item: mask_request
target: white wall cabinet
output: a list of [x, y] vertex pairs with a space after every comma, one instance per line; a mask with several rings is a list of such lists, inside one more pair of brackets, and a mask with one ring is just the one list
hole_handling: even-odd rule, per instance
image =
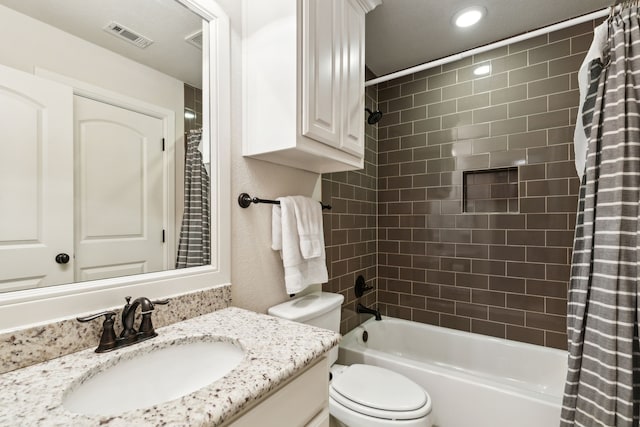
[[243, 155], [319, 173], [359, 169], [363, 167], [364, 149], [364, 56], [365, 14], [377, 6], [380, 0], [244, 0], [244, 110]]

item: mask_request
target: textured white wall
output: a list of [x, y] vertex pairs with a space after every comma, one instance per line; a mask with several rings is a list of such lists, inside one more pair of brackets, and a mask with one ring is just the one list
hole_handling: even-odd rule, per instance
[[177, 111], [177, 122], [183, 122], [183, 82], [160, 72], [50, 26], [39, 21], [0, 5], [0, 25], [5, 36], [0, 38], [0, 63], [33, 74], [36, 66], [156, 105]]
[[246, 192], [253, 196], [264, 198], [273, 198], [286, 195], [303, 195], [315, 197], [320, 194], [320, 176], [317, 174], [257, 160], [242, 157], [242, 29], [241, 0], [218, 0], [218, 4], [223, 8], [230, 18], [231, 33], [232, 125], [231, 158], [232, 206], [231, 225], [232, 229], [231, 256], [232, 299], [233, 305], [265, 313], [267, 308], [289, 298], [284, 289], [283, 267], [278, 253], [271, 250], [271, 205], [254, 205], [244, 210], [238, 206], [236, 199], [241, 192]]

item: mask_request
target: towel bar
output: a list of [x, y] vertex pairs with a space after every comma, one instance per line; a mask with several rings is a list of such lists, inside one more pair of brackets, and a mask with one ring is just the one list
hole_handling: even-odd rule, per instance
[[[274, 200], [262, 199], [255, 197], [252, 198], [249, 194], [245, 193], [241, 193], [238, 197], [238, 204], [243, 208], [247, 208], [253, 203], [258, 204], [256, 203], [276, 204], [280, 205], [280, 201]], [[325, 209], [330, 210], [333, 208], [329, 205], [326, 205], [320, 202], [323, 210]]]

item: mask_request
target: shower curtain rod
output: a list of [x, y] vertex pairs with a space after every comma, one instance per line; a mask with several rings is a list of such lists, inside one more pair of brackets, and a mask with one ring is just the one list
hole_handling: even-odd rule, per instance
[[611, 8], [606, 8], [601, 10], [584, 15], [542, 28], [526, 33], [476, 48], [406, 69], [379, 77], [365, 82], [365, 87], [374, 85], [438, 66], [460, 60], [470, 56], [522, 41], [530, 39], [541, 35], [559, 30], [609, 15]]

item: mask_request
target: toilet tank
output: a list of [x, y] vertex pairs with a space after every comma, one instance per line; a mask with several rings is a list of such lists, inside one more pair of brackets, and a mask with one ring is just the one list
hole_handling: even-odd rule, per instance
[[268, 314], [273, 316], [311, 325], [338, 332], [340, 328], [341, 306], [344, 299], [344, 295], [324, 292], [315, 292], [291, 300], [272, 307], [268, 309]]
[[[268, 309], [268, 314], [273, 316], [290, 320], [338, 332], [340, 331], [341, 306], [344, 299], [344, 295], [324, 292], [315, 292], [291, 300], [272, 307]], [[329, 352], [329, 363], [332, 364], [337, 360], [338, 352], [337, 347]]]

